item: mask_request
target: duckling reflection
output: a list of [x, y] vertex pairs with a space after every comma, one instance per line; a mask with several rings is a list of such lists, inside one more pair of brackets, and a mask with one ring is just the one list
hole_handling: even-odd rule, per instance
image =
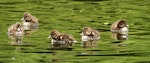
[[112, 38], [113, 38], [117, 40], [128, 40], [128, 34], [122, 34], [112, 33]]

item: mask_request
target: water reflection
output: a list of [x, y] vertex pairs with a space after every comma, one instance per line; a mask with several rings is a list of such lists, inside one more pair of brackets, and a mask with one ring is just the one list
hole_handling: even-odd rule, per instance
[[22, 49], [18, 46], [14, 49], [17, 51], [21, 50]]
[[117, 40], [128, 40], [128, 34], [124, 34], [112, 33], [111, 37], [112, 35], [112, 39], [113, 38]]
[[116, 53], [112, 54], [79, 54], [75, 56], [138, 56], [138, 53]]
[[72, 46], [68, 46], [68, 44], [61, 44], [57, 42], [54, 43], [50, 45], [52, 46], [48, 48], [51, 49], [66, 49], [74, 47]]

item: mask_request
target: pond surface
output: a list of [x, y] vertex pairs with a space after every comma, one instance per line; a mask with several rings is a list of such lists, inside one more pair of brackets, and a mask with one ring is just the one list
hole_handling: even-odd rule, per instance
[[[94, 0], [56, 0], [58, 1], [52, 0], [1, 0], [0, 3], [0, 36], [0, 63], [48, 63], [52, 62], [65, 63], [86, 63], [84, 62], [93, 63], [150, 63], [150, 28], [150, 22], [149, 24], [150, 18], [150, 4], [149, 0]], [[17, 22], [23, 22], [19, 19], [21, 19], [24, 12], [29, 12], [33, 15], [38, 18], [40, 24], [38, 30], [31, 32], [31, 34], [27, 35], [24, 36], [23, 40], [24, 44], [22, 45], [11, 45], [11, 39], [8, 38], [7, 33], [7, 28], [11, 25]], [[55, 49], [51, 48], [51, 46], [50, 39], [47, 39], [51, 30], [55, 30], [54, 29], [58, 30], [63, 33], [68, 33], [73, 35], [78, 42], [74, 44], [75, 45], [71, 48], [57, 48]], [[86, 26], [88, 26], [98, 30], [99, 31], [101, 35], [101, 39], [98, 43], [97, 47], [86, 48], [82, 48], [81, 45], [81, 35], [80, 37], [81, 29]], [[111, 33], [109, 29], [112, 23], [118, 20], [119, 19], [124, 19], [127, 23], [129, 25], [129, 29], [128, 40], [122, 40], [124, 41], [117, 40], [111, 37]]]

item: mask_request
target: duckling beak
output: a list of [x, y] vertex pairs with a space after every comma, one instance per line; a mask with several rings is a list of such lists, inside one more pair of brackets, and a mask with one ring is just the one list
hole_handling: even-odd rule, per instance
[[51, 36], [46, 37], [49, 38], [51, 38]]
[[21, 18], [22, 21], [24, 21], [24, 18]]

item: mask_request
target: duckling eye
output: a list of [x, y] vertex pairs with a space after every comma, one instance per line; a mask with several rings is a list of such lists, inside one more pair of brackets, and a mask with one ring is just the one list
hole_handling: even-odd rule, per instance
[[27, 18], [29, 16], [24, 16], [24, 18]]

